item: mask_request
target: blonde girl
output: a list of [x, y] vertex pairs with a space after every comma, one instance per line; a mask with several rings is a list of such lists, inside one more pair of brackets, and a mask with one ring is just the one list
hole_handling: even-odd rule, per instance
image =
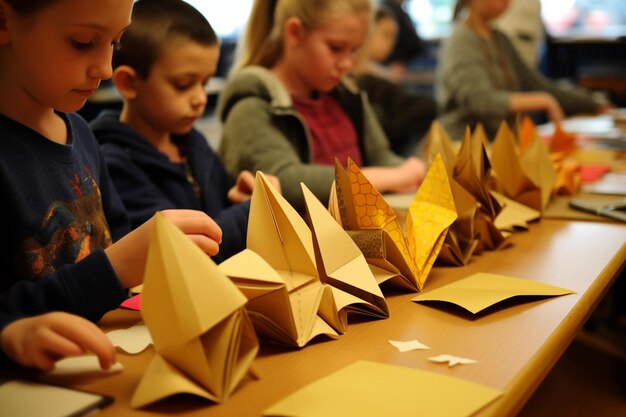
[[304, 208], [299, 182], [304, 182], [321, 201], [327, 201], [334, 174], [334, 161], [337, 157], [344, 164], [349, 156], [359, 164], [372, 183], [382, 192], [406, 192], [416, 190], [425, 173], [423, 163], [415, 158], [404, 159], [393, 153], [365, 97], [346, 75], [355, 63], [355, 56], [367, 35], [371, 18], [372, 5], [369, 0], [255, 0], [233, 75], [222, 94], [219, 110], [224, 126], [220, 151], [230, 172], [261, 170], [279, 177], [284, 196], [298, 209]]

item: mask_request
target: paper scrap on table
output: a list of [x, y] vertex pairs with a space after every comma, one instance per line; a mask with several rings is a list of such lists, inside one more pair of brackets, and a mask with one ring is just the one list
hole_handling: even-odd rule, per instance
[[123, 370], [123, 365], [118, 362], [114, 364], [107, 370], [101, 369], [97, 356], [93, 355], [85, 355], [83, 356], [79, 356], [67, 357], [56, 362], [54, 369], [45, 374], [49, 376], [65, 376], [83, 374], [92, 374], [96, 373], [105, 375], [120, 372]]
[[148, 346], [152, 344], [152, 339], [146, 325], [144, 324], [138, 324], [129, 328], [111, 331], [106, 334], [114, 346], [118, 347], [125, 352], [131, 354], [137, 354], [145, 350]]
[[142, 310], [141, 309], [141, 297], [142, 297], [141, 293], [126, 299], [125, 301], [121, 303], [120, 307], [127, 309], [138, 311]]
[[422, 343], [415, 339], [416, 340], [403, 341], [389, 340], [389, 343], [395, 347], [401, 352], [405, 352], [413, 350], [421, 350], [430, 349], [430, 347]]
[[[263, 416], [332, 417], [359, 416], [366, 417], [392, 416], [396, 417], [433, 416], [462, 417], [470, 416], [500, 396], [502, 391], [460, 379], [423, 370], [367, 361], [358, 361], [293, 393], [264, 411]], [[415, 400], [416, 387], [419, 387], [419, 401]]]
[[441, 301], [455, 304], [475, 314], [489, 307], [507, 299], [518, 296], [554, 296], [570, 294], [575, 291], [535, 281], [488, 273], [477, 273], [436, 289], [420, 294], [411, 300], [420, 302], [429, 301]]
[[450, 368], [459, 364], [473, 364], [478, 362], [477, 360], [469, 359], [447, 354], [443, 354], [433, 357], [429, 357], [428, 360], [438, 363], [447, 363]]

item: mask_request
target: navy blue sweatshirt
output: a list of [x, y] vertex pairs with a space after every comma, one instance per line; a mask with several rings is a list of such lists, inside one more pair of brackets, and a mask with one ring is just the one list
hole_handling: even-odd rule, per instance
[[[131, 229], [123, 205], [110, 180], [97, 143], [86, 122], [76, 114], [60, 114], [66, 122], [68, 133], [68, 145], [54, 143], [31, 129], [2, 115], [0, 121], [0, 217], [5, 221], [1, 235], [0, 266], [0, 331], [14, 319], [54, 311], [67, 311], [97, 322], [105, 312], [118, 306], [127, 297], [103, 250]], [[0, 362], [7, 361], [0, 356]]]
[[223, 235], [219, 253], [213, 259], [218, 263], [245, 248], [248, 216], [249, 212], [249, 202], [233, 205], [227, 198], [228, 191], [234, 184], [216, 153], [211, 149], [206, 140], [197, 130], [193, 130], [187, 135], [172, 135], [172, 140], [186, 157], [189, 172], [195, 181], [199, 194], [195, 191], [184, 166], [173, 162], [131, 127], [119, 121], [119, 112], [105, 111], [90, 123], [96, 137], [100, 144], [110, 175], [130, 217], [133, 229], [153, 216], [156, 211], [167, 209], [193, 209], [203, 211], [213, 218], [222, 229]]

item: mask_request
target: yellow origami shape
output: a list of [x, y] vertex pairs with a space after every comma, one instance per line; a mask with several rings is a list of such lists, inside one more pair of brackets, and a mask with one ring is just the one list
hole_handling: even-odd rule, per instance
[[410, 252], [419, 271], [417, 277], [417, 283], [419, 290], [423, 288], [426, 279], [441, 249], [449, 227], [457, 219], [457, 215], [451, 188], [442, 158], [438, 156], [434, 161], [409, 208], [406, 222], [407, 238]]
[[407, 238], [403, 233], [402, 228], [393, 209], [386, 203], [382, 196], [360, 171], [354, 162], [349, 159], [346, 171], [337, 161], [335, 184], [340, 217], [337, 221], [348, 231], [363, 253], [370, 264], [379, 283], [389, 280], [413, 290], [421, 290], [434, 261], [440, 250], [449, 227], [456, 218], [456, 211], [446, 169], [441, 157], [437, 157], [431, 166], [420, 188], [409, 208], [407, 216]]
[[250, 366], [258, 351], [258, 340], [244, 307], [247, 299], [219, 269], [212, 260], [173, 224], [157, 213], [154, 219], [154, 229], [147, 260], [142, 297], [142, 315], [152, 337], [156, 353], [141, 380], [131, 400], [131, 407], [141, 407], [175, 394], [182, 393], [194, 394], [216, 402], [224, 402], [247, 374]]

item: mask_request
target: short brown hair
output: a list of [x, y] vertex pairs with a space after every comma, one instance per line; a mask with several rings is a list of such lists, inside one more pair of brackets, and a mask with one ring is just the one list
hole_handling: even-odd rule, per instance
[[181, 0], [139, 0], [134, 5], [132, 13], [132, 23], [121, 39], [119, 49], [113, 54], [113, 68], [123, 65], [127, 65], [134, 69], [140, 77], [146, 79], [154, 63], [168, 44], [176, 40], [189, 40], [203, 45], [212, 46], [218, 44], [218, 39], [212, 27], [203, 15], [191, 5]]

